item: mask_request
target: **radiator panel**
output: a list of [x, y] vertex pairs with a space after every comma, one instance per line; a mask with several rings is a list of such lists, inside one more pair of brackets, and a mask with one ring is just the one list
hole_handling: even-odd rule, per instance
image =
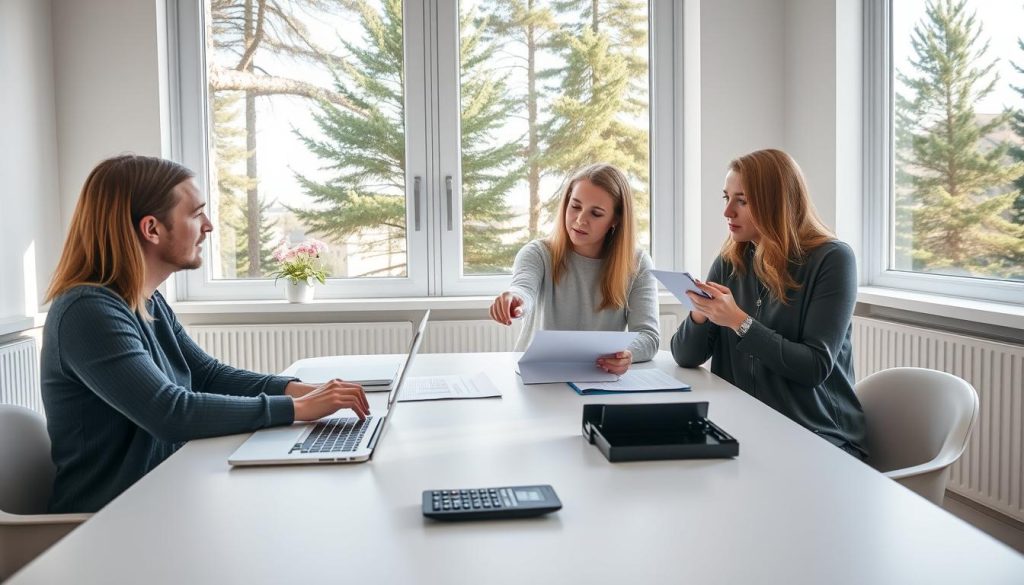
[[383, 323], [287, 324], [263, 325], [206, 325], [189, 327], [188, 332], [203, 349], [224, 363], [237, 367], [263, 373], [278, 373], [299, 359], [336, 355], [354, 355], [406, 353], [411, 339], [412, 325], [409, 321]]
[[24, 338], [0, 346], [0, 403], [20, 405], [34, 410], [42, 414], [43, 409], [40, 391], [40, 379], [38, 361], [38, 350], [35, 338]]

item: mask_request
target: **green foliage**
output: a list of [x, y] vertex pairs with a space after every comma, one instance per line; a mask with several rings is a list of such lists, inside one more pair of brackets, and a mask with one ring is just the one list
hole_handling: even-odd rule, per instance
[[[1009, 124], [1014, 133], [1024, 142], [1024, 85], [1020, 86], [1011, 86], [1021, 97], [1020, 105], [1012, 110]], [[1024, 225], [1024, 172], [1013, 182], [1018, 192], [1014, 200], [1013, 207], [1012, 220], [1019, 225]], [[1016, 144], [1010, 147], [1008, 152], [1013, 159], [1019, 163], [1024, 163], [1024, 146]], [[1011, 64], [1019, 74], [1024, 75], [1024, 66], [1015, 62]], [[1024, 53], [1024, 39], [1018, 39], [1018, 46]], [[1024, 257], [1020, 260], [1024, 264]], [[1023, 57], [1021, 63], [1024, 63]]]
[[[337, 71], [335, 89], [357, 106], [355, 111], [324, 103], [314, 118], [325, 137], [318, 139], [296, 132], [303, 144], [321, 159], [334, 176], [323, 182], [298, 175], [299, 183], [317, 205], [308, 208], [291, 210], [314, 231], [340, 240], [384, 231], [383, 239], [369, 242], [370, 251], [391, 258], [394, 252], [402, 250], [406, 241], [404, 100], [403, 77], [402, 1], [384, 0], [382, 12], [377, 12], [367, 1], [361, 0], [351, 3], [365, 32], [361, 42], [342, 41], [351, 58]], [[492, 271], [510, 265], [518, 245], [503, 243], [502, 236], [513, 230], [502, 227], [513, 217], [504, 199], [516, 180], [515, 143], [491, 145], [494, 131], [514, 107], [508, 96], [504, 78], [485, 67], [492, 49], [479, 44], [480, 31], [466, 18], [461, 27], [462, 90], [465, 96], [462, 106], [462, 182], [465, 267], [468, 273]], [[404, 264], [385, 268], [391, 275], [405, 268]]]
[[577, 168], [595, 162], [609, 162], [625, 172], [634, 190], [634, 202], [641, 233], [648, 230], [649, 202], [649, 133], [644, 125], [636, 124], [647, 116], [647, 72], [646, 53], [646, 5], [628, 0], [610, 0], [605, 2], [566, 0], [555, 4], [564, 10], [582, 6], [578, 24], [563, 31], [554, 44], [564, 59], [565, 66], [558, 73], [560, 82], [552, 108], [553, 117], [546, 125], [547, 157], [553, 169], [567, 175]]
[[980, 43], [981, 27], [965, 9], [966, 1], [938, 0], [928, 3], [925, 17], [913, 30], [911, 72], [897, 72], [898, 79], [910, 90], [909, 96], [897, 95], [896, 144], [896, 206], [897, 256], [912, 257], [912, 270], [1005, 277], [1019, 271], [1014, 259], [1024, 252], [1024, 228], [1006, 219], [1015, 194], [1005, 187], [1024, 171], [1024, 164], [1008, 165], [1005, 161], [1009, 145], [1002, 141], [986, 152], [979, 147], [980, 140], [1008, 122], [1007, 114], [980, 122], [973, 105], [992, 91], [998, 79], [992, 72], [995, 62], [984, 59], [989, 43]]

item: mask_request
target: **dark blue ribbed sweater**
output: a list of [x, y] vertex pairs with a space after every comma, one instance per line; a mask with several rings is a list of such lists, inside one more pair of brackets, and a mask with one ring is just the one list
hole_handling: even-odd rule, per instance
[[146, 305], [155, 320], [147, 321], [131, 311], [124, 299], [105, 287], [79, 286], [56, 298], [50, 306], [44, 328], [41, 358], [42, 395], [57, 473], [49, 507], [52, 513], [96, 512], [173, 453], [187, 440], [251, 431], [268, 426], [292, 423], [294, 415], [292, 399], [283, 395], [290, 378], [262, 375], [226, 366], [204, 352], [188, 336], [158, 291]]

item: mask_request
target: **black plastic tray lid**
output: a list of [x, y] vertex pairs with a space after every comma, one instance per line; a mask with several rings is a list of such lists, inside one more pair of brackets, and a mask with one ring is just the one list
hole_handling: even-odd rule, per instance
[[687, 428], [692, 424], [707, 417], [709, 403], [705, 401], [687, 403], [637, 404], [605, 405], [601, 412], [601, 418], [598, 423], [603, 431], [607, 433], [651, 432], [674, 431]]
[[738, 455], [739, 445], [735, 438], [706, 418], [709, 402], [643, 404], [584, 404], [583, 409], [583, 435], [592, 443], [612, 462], [675, 459], [708, 458], [732, 458]]

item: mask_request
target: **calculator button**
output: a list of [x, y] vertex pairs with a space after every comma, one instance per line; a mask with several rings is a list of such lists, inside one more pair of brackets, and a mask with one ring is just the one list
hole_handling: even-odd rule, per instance
[[433, 510], [435, 511], [439, 511], [441, 508], [440, 504], [438, 502], [434, 502], [433, 505]]

